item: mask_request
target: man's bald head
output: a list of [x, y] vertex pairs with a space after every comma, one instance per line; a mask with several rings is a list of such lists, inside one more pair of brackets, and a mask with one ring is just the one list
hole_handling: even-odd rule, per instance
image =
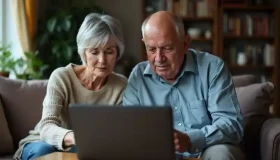
[[175, 31], [178, 36], [183, 39], [185, 35], [184, 29], [184, 25], [182, 20], [177, 16], [169, 12], [165, 11], [159, 11], [146, 18], [142, 24], [142, 34], [143, 38], [144, 38], [146, 30], [148, 30], [152, 28], [157, 28], [161, 30], [162, 31], [167, 31], [171, 32]]

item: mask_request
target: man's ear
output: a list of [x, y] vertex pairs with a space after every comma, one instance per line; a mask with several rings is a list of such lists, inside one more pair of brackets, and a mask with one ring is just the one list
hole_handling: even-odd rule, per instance
[[184, 37], [184, 47], [187, 51], [189, 49], [191, 41], [191, 38], [187, 35], [185, 36]]

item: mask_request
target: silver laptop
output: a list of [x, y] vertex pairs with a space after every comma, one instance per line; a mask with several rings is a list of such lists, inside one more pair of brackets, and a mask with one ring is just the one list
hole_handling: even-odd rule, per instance
[[175, 160], [175, 155], [173, 136], [172, 112], [170, 107], [142, 107], [138, 106], [124, 107], [102, 106], [91, 105], [71, 104], [69, 108], [70, 120], [71, 127], [74, 131], [78, 158], [82, 160], [92, 159], [95, 160]]

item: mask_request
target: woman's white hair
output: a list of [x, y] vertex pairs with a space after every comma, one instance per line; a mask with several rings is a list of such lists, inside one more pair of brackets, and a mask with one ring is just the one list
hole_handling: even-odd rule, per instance
[[[179, 17], [176, 15], [172, 14], [172, 20], [174, 25], [176, 29], [177, 34], [179, 37], [180, 38], [184, 39], [185, 33], [183, 20]], [[142, 32], [142, 36], [144, 39], [145, 33], [145, 28], [147, 23], [151, 16], [147, 17], [143, 22], [141, 28]]]
[[124, 51], [124, 40], [121, 27], [121, 23], [116, 19], [108, 15], [103, 15], [96, 13], [89, 13], [85, 18], [80, 28], [79, 29], [76, 39], [77, 42], [78, 52], [82, 61], [83, 65], [87, 64], [86, 60], [85, 51], [86, 48], [94, 48], [101, 47], [106, 45], [110, 39], [112, 39], [116, 41], [117, 49], [117, 59], [120, 59]]

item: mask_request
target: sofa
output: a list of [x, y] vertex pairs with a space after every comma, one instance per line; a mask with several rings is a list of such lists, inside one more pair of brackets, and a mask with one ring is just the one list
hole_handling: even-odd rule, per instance
[[[274, 118], [269, 112], [269, 107], [272, 101], [271, 94], [273, 91], [273, 87], [272, 83], [260, 83], [256, 77], [251, 75], [244, 75], [240, 76], [234, 76], [233, 79], [236, 89], [237, 96], [240, 103], [242, 113], [244, 120], [244, 134], [243, 141], [244, 151], [248, 160], [275, 160], [280, 159], [279, 139], [280, 129], [280, 119]], [[18, 142], [23, 138], [28, 135], [29, 130], [33, 129], [35, 125], [41, 118], [42, 104], [43, 99], [46, 92], [47, 80], [31, 80], [27, 81], [23, 80], [16, 80], [0, 77], [0, 156], [0, 160], [7, 160], [12, 159], [12, 156], [18, 146]]]

